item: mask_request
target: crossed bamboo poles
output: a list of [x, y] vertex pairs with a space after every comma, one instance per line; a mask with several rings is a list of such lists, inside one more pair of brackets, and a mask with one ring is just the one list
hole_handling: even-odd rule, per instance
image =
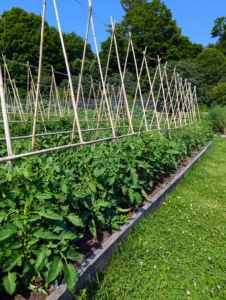
[[[192, 88], [191, 83], [181, 79], [175, 68], [173, 71], [167, 69], [167, 63], [162, 67], [161, 59], [157, 56], [154, 77], [150, 75], [149, 60], [146, 47], [142, 53], [143, 57], [139, 67], [131, 34], [129, 34], [128, 44], [125, 61], [120, 61], [115, 25], [111, 18], [111, 40], [105, 73], [102, 68], [96, 38], [92, 13], [92, 0], [88, 0], [89, 7], [85, 41], [82, 61], [76, 93], [74, 89], [62, 33], [56, 0], [53, 0], [57, 23], [67, 71], [68, 85], [60, 91], [56, 83], [55, 70], [51, 65], [51, 83], [49, 89], [49, 104], [45, 106], [41, 91], [42, 60], [44, 39], [44, 25], [46, 9], [46, 0], [44, 0], [43, 5], [40, 54], [37, 83], [35, 83], [29, 63], [26, 64], [27, 72], [27, 90], [26, 105], [23, 106], [15, 80], [11, 78], [6, 57], [2, 56], [4, 71], [4, 79], [1, 71], [0, 82], [0, 92], [3, 121], [6, 136], [0, 140], [6, 140], [7, 145], [8, 157], [0, 158], [0, 162], [14, 159], [11, 140], [31, 138], [32, 142], [32, 149], [35, 149], [35, 141], [37, 137], [58, 134], [71, 134], [71, 145], [80, 145], [88, 143], [95, 143], [100, 141], [99, 132], [105, 130], [112, 133], [106, 139], [116, 139], [117, 128], [127, 128], [127, 136], [137, 134], [141, 131], [159, 130], [176, 128], [188, 125], [200, 120], [196, 92], [196, 87]], [[96, 49], [96, 56], [101, 80], [98, 84], [90, 77], [88, 98], [84, 96], [83, 85], [83, 74], [86, 50], [90, 28], [91, 27]], [[14, 121], [25, 123], [30, 121], [28, 116], [33, 116], [33, 127], [31, 136], [10, 137], [9, 123]], [[72, 131], [62, 132], [47, 132], [46, 123], [56, 121], [51, 118], [62, 118], [70, 115], [73, 119]], [[126, 72], [128, 68], [128, 58], [131, 53], [135, 69], [136, 85], [133, 100], [128, 100], [128, 91], [125, 84]], [[121, 81], [119, 86], [111, 86], [108, 82], [108, 75], [111, 56], [113, 48], [116, 54], [119, 75]], [[142, 76], [147, 76], [149, 88], [148, 96], [144, 97], [141, 84]], [[95, 139], [83, 142], [83, 132], [95, 132]], [[37, 122], [41, 122], [45, 132], [37, 135]], [[141, 118], [137, 121], [136, 112], [138, 106], [141, 112]], [[13, 113], [7, 112], [6, 102], [12, 107]], [[83, 119], [79, 118], [79, 110], [82, 110]], [[107, 127], [101, 127], [103, 122], [110, 125]], [[21, 120], [13, 120], [17, 115]], [[75, 134], [78, 143], [74, 144]], [[21, 156], [29, 156], [29, 153], [25, 153]], [[141, 123], [134, 125], [134, 120]], [[31, 151], [35, 154], [39, 151]], [[51, 151], [58, 148], [54, 147]]]

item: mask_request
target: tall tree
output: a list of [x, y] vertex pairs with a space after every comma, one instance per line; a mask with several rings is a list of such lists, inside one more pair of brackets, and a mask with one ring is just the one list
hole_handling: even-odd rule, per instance
[[177, 27], [176, 21], [172, 19], [172, 14], [165, 4], [159, 0], [154, 0], [151, 2], [136, 3], [135, 0], [133, 10], [129, 10], [123, 18], [122, 24], [124, 31], [124, 36], [129, 30], [132, 34], [133, 41], [142, 51], [147, 45], [148, 49], [148, 53], [153, 57], [158, 55], [164, 60], [176, 60], [188, 58], [195, 58], [202, 50], [202, 46], [190, 42], [188, 38], [181, 35], [181, 29]]
[[200, 72], [204, 75], [205, 81], [207, 88], [212, 88], [213, 86], [218, 84], [221, 79], [225, 76], [226, 72], [226, 56], [216, 49], [214, 48], [206, 48], [202, 53], [197, 56], [196, 61], [198, 64]]
[[211, 48], [206, 48], [202, 53], [198, 55], [195, 61], [198, 63], [198, 68], [200, 73], [203, 74], [204, 78], [204, 82], [203, 89], [205, 94], [211, 89], [215, 86], [224, 81], [226, 77], [226, 56], [221, 52], [214, 48], [210, 47]]
[[213, 37], [218, 37], [218, 40], [215, 46], [217, 46], [215, 47], [226, 55], [226, 16], [215, 19], [214, 23], [214, 27], [212, 28], [211, 35]]
[[[38, 66], [39, 56], [39, 50], [41, 31], [41, 25], [42, 21], [41, 17], [33, 13], [29, 13], [22, 9], [14, 6], [10, 11], [4, 11], [0, 19], [0, 52], [6, 55], [8, 59], [22, 63], [29, 61], [31, 65]], [[51, 64], [56, 70], [65, 72], [65, 65], [58, 30], [54, 27], [49, 26], [45, 21], [44, 47], [43, 52], [43, 67], [50, 69]], [[73, 32], [68, 34], [64, 33], [65, 46], [67, 51], [69, 63], [73, 65], [73, 61], [82, 58], [84, 42], [82, 38], [77, 35]], [[24, 72], [24, 76], [26, 76], [26, 71], [15, 64], [11, 65], [12, 76], [18, 79], [22, 79], [23, 75], [21, 75], [22, 71]], [[90, 60], [93, 58], [93, 54], [90, 45], [87, 45], [87, 59]]]
[[[162, 61], [170, 60], [193, 59], [203, 50], [203, 46], [199, 44], [194, 44], [189, 41], [189, 39], [181, 34], [181, 29], [177, 27], [176, 21], [172, 19], [172, 13], [161, 0], [153, 0], [152, 2], [131, 0], [125, 0], [121, 2], [124, 6], [126, 13], [121, 23], [116, 24], [116, 36], [118, 43], [118, 48], [120, 55], [122, 65], [124, 64], [129, 35], [127, 34], [131, 31], [133, 44], [134, 43], [142, 52], [147, 45], [147, 55], [155, 59], [160, 56]], [[117, 61], [114, 48], [113, 47], [111, 58], [110, 67], [110, 71], [117, 71]], [[104, 42], [102, 44], [102, 56], [107, 58], [108, 51], [110, 44], [110, 37]], [[128, 68], [130, 72], [134, 73], [134, 61], [132, 52], [130, 52]], [[136, 56], [138, 63], [139, 68], [143, 57], [141, 52], [136, 51]], [[149, 63], [154, 66], [157, 64], [153, 61]]]
[[132, 10], [133, 10], [135, 5], [138, 4], [146, 3], [148, 1], [146, 0], [120, 0], [120, 3], [125, 12], [127, 13]]

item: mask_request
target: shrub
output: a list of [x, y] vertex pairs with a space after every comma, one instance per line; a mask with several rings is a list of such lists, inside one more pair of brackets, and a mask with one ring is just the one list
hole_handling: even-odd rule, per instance
[[213, 104], [226, 105], [226, 82], [223, 82], [214, 87], [209, 91], [206, 94], [206, 99], [209, 105]]
[[209, 112], [207, 118], [210, 123], [211, 123], [213, 131], [217, 133], [222, 133], [226, 134], [226, 106], [222, 107], [218, 105], [217, 105], [213, 107], [212, 107]]

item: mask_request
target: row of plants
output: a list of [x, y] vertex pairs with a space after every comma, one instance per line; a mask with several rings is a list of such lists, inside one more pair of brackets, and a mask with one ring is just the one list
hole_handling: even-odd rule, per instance
[[78, 251], [76, 244], [88, 229], [95, 237], [97, 228], [117, 228], [127, 221], [127, 213], [145, 199], [149, 200], [148, 193], [154, 185], [164, 176], [169, 175], [187, 155], [205, 145], [212, 135], [210, 128], [202, 123], [198, 123], [193, 126], [171, 131], [146, 133], [106, 143], [68, 149], [18, 160], [14, 164], [13, 174], [10, 172], [8, 164], [3, 162], [0, 166], [0, 228], [1, 232], [0, 241], [0, 276], [1, 286], [8, 294], [12, 294], [23, 285], [31, 289], [37, 289], [34, 283], [36, 277], [42, 277], [45, 283], [45, 288], [57, 279], [60, 283], [64, 277], [70, 291], [74, 291], [77, 279], [76, 272], [73, 262], [80, 260], [82, 256]]
[[101, 300], [122, 299], [126, 300], [155, 299], [178, 299], [183, 300], [187, 299], [224, 300], [226, 295], [226, 262], [225, 258], [226, 198], [225, 180], [226, 176], [225, 160], [226, 139], [215, 138], [214, 142], [199, 162], [188, 171], [185, 177], [181, 182], [164, 200], [161, 206], [154, 212], [131, 229], [128, 239], [119, 245], [116, 252], [110, 260], [107, 268], [89, 283], [84, 289], [79, 291], [76, 300]]

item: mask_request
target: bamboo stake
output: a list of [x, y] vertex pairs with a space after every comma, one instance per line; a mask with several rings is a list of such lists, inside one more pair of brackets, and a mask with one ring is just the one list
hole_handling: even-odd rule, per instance
[[[115, 131], [113, 122], [109, 105], [108, 101], [107, 94], [105, 87], [108, 71], [110, 60], [110, 55], [112, 50], [113, 40], [113, 35], [111, 38], [110, 46], [108, 54], [108, 58], [107, 63], [106, 70], [104, 78], [103, 77], [102, 70], [100, 62], [99, 54], [95, 36], [93, 20], [91, 14], [91, 23], [94, 40], [95, 45], [96, 47], [97, 57], [99, 68], [102, 84], [103, 88], [103, 92], [100, 94], [102, 95], [100, 105], [100, 109], [98, 114], [98, 118], [97, 129], [96, 138], [98, 135], [98, 131], [101, 113], [102, 105], [104, 104], [105, 107], [105, 103], [103, 103], [104, 98], [105, 100], [109, 116], [110, 122], [112, 129], [112, 133], [114, 137], [115, 135]], [[92, 1], [88, 0], [90, 4], [90, 2]]]
[[146, 67], [148, 74], [149, 81], [151, 92], [154, 109], [154, 112], [150, 126], [150, 130], [152, 128], [154, 119], [154, 116], [156, 116], [157, 123], [158, 129], [159, 131], [160, 129], [160, 125], [161, 127], [160, 121], [158, 117], [158, 113], [157, 109], [158, 105], [158, 101], [160, 94], [161, 89], [159, 88], [156, 100], [154, 94], [153, 89], [157, 74], [159, 70], [158, 66], [156, 69], [156, 71], [151, 85], [151, 82], [149, 70], [147, 64], [147, 60], [146, 62]]
[[115, 33], [115, 27], [113, 23], [114, 22], [110, 22], [112, 23], [112, 35], [113, 33], [115, 47], [119, 71], [122, 85], [122, 89], [124, 97], [128, 119], [131, 132], [133, 133], [134, 132], [133, 127], [132, 121], [128, 104], [126, 92], [124, 84], [124, 77], [121, 70], [121, 66], [119, 58], [118, 49]]
[[[143, 119], [144, 119], [146, 131], [148, 130], [147, 122], [146, 117], [146, 111], [144, 105], [143, 97], [140, 84], [141, 74], [142, 76], [143, 69], [145, 58], [147, 47], [146, 47], [144, 52], [143, 53], [143, 57], [141, 66], [140, 70], [140, 74], [138, 71], [137, 62], [133, 45], [132, 40], [131, 42], [131, 46], [133, 54], [135, 65], [137, 80], [137, 86], [139, 91], [141, 102], [143, 112], [142, 121], [143, 123]], [[133, 111], [131, 114], [132, 119], [133, 117]], [[143, 127], [141, 123], [139, 128]], [[134, 110], [134, 107], [133, 108]]]
[[[57, 8], [56, 1], [57, 0], [53, 0], [55, 11], [58, 27], [61, 43], [65, 60], [67, 71], [70, 87], [71, 96], [72, 100], [72, 104], [73, 106], [75, 119], [77, 126], [79, 137], [81, 143], [83, 142], [82, 135], [80, 127], [79, 119], [78, 117], [76, 104], [75, 97], [74, 93], [72, 80], [69, 66], [67, 56], [63, 38], [60, 22]], [[73, 132], [72, 135], [72, 141], [74, 136], [73, 137]]]
[[27, 97], [26, 106], [25, 110], [27, 115], [27, 121], [29, 117], [28, 114], [29, 107], [30, 105], [29, 106], [30, 100], [30, 89], [29, 74], [29, 63], [27, 60]]
[[42, 63], [43, 52], [44, 36], [45, 19], [46, 9], [46, 0], [43, 0], [43, 7], [42, 20], [41, 33], [40, 50], [39, 61], [38, 76], [36, 93], [35, 108], [34, 114], [34, 118], [32, 138], [32, 149], [34, 149], [35, 143], [36, 126], [38, 115], [38, 105], [40, 86], [41, 77]]
[[[18, 102], [17, 95], [16, 93], [14, 84], [12, 79], [11, 78], [8, 68], [6, 61], [6, 57], [2, 54], [3, 59], [4, 63], [7, 73], [10, 83], [14, 96], [14, 107], [18, 109], [21, 120], [23, 120], [22, 113], [20, 109], [19, 103]], [[16, 109], [14, 111], [16, 114]]]
[[[0, 65], [0, 96], [1, 100], [2, 110], [4, 125], [5, 134], [6, 138], [7, 150], [8, 156], [13, 156], [12, 145], [11, 141], [10, 130], [9, 126], [7, 110], [5, 98], [4, 89], [4, 85], [2, 75], [1, 63]], [[9, 162], [11, 171], [13, 171], [12, 161]]]
[[60, 116], [62, 119], [62, 113], [60, 101], [59, 93], [56, 83], [54, 71], [53, 65], [52, 67], [51, 65], [53, 77], [53, 82], [56, 95], [57, 104], [58, 106]]
[[50, 120], [51, 106], [52, 97], [53, 89], [53, 79], [54, 81], [53, 76], [53, 68], [52, 70], [52, 75], [50, 89], [49, 103], [48, 108], [48, 122]]
[[[169, 97], [170, 102], [169, 109], [170, 110], [171, 108], [172, 112], [173, 117], [174, 116], [174, 112], [172, 100], [171, 93], [171, 89], [174, 78], [175, 70], [174, 68], [174, 72], [170, 82], [170, 83], [169, 85], [168, 78], [166, 69], [167, 63], [167, 61], [165, 67], [164, 65], [164, 70], [166, 81], [167, 89], [168, 91], [166, 97], [166, 102]], [[174, 119], [174, 125], [176, 128], [175, 117]], [[172, 117], [171, 115], [170, 121], [169, 123], [171, 124]]]
[[[164, 88], [163, 81], [164, 75], [163, 77], [161, 73], [160, 60], [158, 56], [158, 65], [160, 77], [160, 82], [161, 82], [160, 84], [162, 89], [162, 93], [164, 101], [164, 106], [166, 114], [167, 123], [168, 129], [170, 128], [169, 123], [168, 114], [167, 105], [166, 101]], [[161, 113], [160, 122], [161, 123], [162, 114]], [[163, 113], [163, 110], [162, 111]]]
[[196, 122], [197, 122], [197, 119], [195, 109], [193, 96], [191, 88], [191, 84], [189, 81], [188, 86], [188, 92], [190, 97], [191, 105], [191, 112], [193, 117], [193, 121]]
[[200, 115], [199, 107], [197, 99], [196, 88], [196, 86], [194, 86], [194, 92], [193, 90], [194, 96], [195, 102], [194, 100], [197, 109], [198, 115], [198, 120], [200, 121], [201, 120]]
[[22, 113], [23, 116], [24, 114], [23, 108], [21, 103], [20, 98], [17, 87], [15, 82], [15, 78], [13, 81], [15, 90], [16, 92], [16, 94], [20, 108], [20, 109]]
[[[76, 103], [76, 108], [78, 107], [78, 103], [80, 98], [81, 89], [82, 81], [84, 66], [86, 51], [88, 38], [90, 26], [91, 19], [92, 13], [92, 0], [90, 0], [88, 4], [89, 4], [89, 11], [87, 25], [86, 30], [86, 34], [84, 43], [83, 54], [81, 66], [79, 79], [77, 92]], [[72, 132], [74, 132], [75, 131], [76, 121], [77, 123], [76, 119], [74, 119], [73, 128]], [[72, 133], [72, 142], [74, 138], [74, 134]]]
[[[44, 116], [42, 115], [44, 115], [45, 111], [44, 112], [44, 114], [41, 107], [39, 103], [39, 100], [38, 102], [38, 108], [40, 111], [41, 117], [43, 124], [44, 129], [47, 134], [47, 129], [45, 123]], [[32, 76], [31, 69], [30, 69], [31, 84], [32, 88], [33, 96], [34, 100], [36, 96], [36, 93], [34, 81]], [[41, 99], [40, 103], [42, 104], [43, 107], [43, 102], [41, 97], [41, 93], [39, 91], [39, 94]], [[37, 117], [36, 124], [38, 121], [38, 114]], [[44, 107], [42, 108], [44, 109]]]

